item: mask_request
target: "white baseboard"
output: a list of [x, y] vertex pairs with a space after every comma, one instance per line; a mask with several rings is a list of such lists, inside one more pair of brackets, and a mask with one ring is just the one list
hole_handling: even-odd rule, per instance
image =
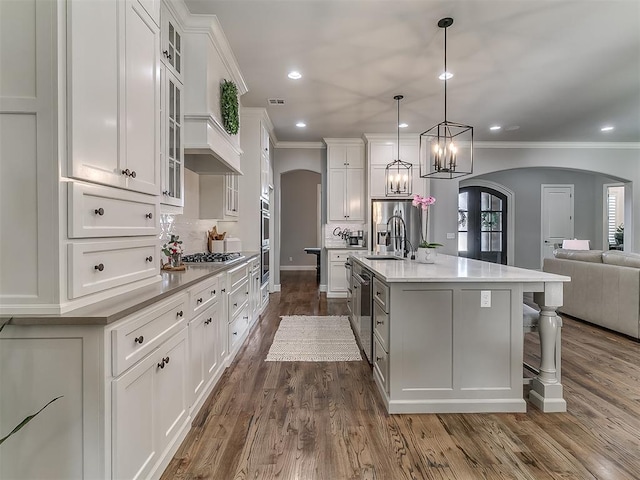
[[320, 286], [319, 284], [319, 291], [322, 292], [326, 292], [327, 290], [327, 285], [325, 284], [326, 285], [321, 284]]
[[273, 286], [273, 290], [270, 291], [272, 292], [280, 292], [281, 290], [281, 284], [274, 284]]
[[280, 270], [283, 271], [315, 271], [316, 267], [314, 266], [300, 265], [295, 265], [291, 266], [280, 266]]

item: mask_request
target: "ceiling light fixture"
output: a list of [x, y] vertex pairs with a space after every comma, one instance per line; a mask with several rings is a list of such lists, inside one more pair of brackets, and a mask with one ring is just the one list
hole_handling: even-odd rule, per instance
[[493, 125], [495, 126], [491, 126], [490, 129], [492, 131], [496, 131], [501, 130], [502, 127], [498, 125]]
[[[444, 82], [444, 120], [420, 135], [420, 178], [432, 178], [449, 179], [471, 174], [473, 170], [473, 127], [453, 122], [447, 120], [447, 79], [445, 75]], [[437, 26], [444, 29], [444, 71], [447, 72], [447, 28], [453, 24], [453, 19], [449, 17], [440, 19]]]
[[296, 71], [292, 71], [288, 73], [288, 78], [296, 80], [302, 78], [302, 76], [300, 72]]
[[408, 124], [406, 123], [401, 123], [397, 126], [400, 128], [407, 128], [408, 126]]
[[403, 98], [403, 95], [396, 95], [393, 97], [397, 102], [397, 153], [397, 159], [387, 165], [385, 169], [385, 196], [409, 196], [412, 192], [412, 169], [413, 165], [400, 159], [400, 102]]
[[302, 122], [297, 122], [296, 125], [296, 127], [302, 128], [306, 127], [306, 123]]
[[601, 128], [602, 133], [603, 132], [606, 132], [614, 130], [614, 127], [612, 126], [605, 126]]
[[438, 78], [441, 80], [447, 80], [453, 77], [454, 75], [451, 73], [446, 71], [441, 74], [440, 74]]

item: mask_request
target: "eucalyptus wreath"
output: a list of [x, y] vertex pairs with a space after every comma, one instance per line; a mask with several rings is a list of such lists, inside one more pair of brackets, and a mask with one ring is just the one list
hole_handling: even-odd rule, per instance
[[239, 129], [238, 95], [236, 83], [224, 79], [221, 84], [221, 95], [220, 97], [221, 113], [223, 125], [227, 133], [234, 135], [238, 133]]

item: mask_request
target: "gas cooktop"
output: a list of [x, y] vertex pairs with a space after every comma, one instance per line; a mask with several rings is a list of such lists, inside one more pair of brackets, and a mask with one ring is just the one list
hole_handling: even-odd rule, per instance
[[184, 263], [207, 263], [212, 262], [221, 263], [239, 259], [243, 257], [240, 253], [234, 252], [236, 253], [198, 253], [186, 255], [181, 256]]

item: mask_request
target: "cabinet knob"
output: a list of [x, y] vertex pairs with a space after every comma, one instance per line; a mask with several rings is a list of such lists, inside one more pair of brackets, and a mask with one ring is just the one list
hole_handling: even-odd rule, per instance
[[380, 357], [376, 356], [376, 362], [378, 362], [382, 360], [382, 357]]
[[183, 317], [183, 311], [181, 310], [182, 311], [178, 311], [177, 314], [178, 317]]
[[134, 341], [136, 343], [142, 344], [144, 342], [144, 338], [141, 334], [141, 336], [135, 338]]
[[198, 298], [196, 301], [196, 303], [201, 303], [203, 302], [203, 298]]
[[151, 219], [153, 218], [153, 214], [151, 213], [149, 213], [145, 215], [146, 218]]
[[122, 174], [128, 177], [129, 176], [131, 175], [131, 171], [128, 169], [124, 169], [126, 170], [122, 170]]
[[130, 177], [132, 178], [136, 178], [136, 173], [135, 171], [131, 171], [130, 173]]
[[104, 269], [104, 266], [101, 262], [100, 264], [94, 266], [94, 269], [100, 271], [101, 273]]
[[212, 319], [213, 318], [209, 318], [203, 322], [205, 323], [203, 324], [207, 325], [211, 323]]
[[224, 289], [221, 289], [222, 294], [223, 293], [226, 292], [226, 289], [222, 288]]
[[104, 215], [104, 209], [102, 208], [97, 208], [99, 209], [95, 209], [94, 212], [95, 214], [100, 216]]
[[163, 52], [162, 52], [165, 57], [168, 58], [169, 54], [168, 50], [163, 50]]
[[163, 361], [164, 362], [166, 363], [164, 364], [168, 364], [170, 360], [170, 357], [168, 356], [164, 358]]
[[146, 260], [147, 262], [151, 262], [153, 261], [153, 257], [152, 256], [148, 256], [147, 258], [146, 256]]
[[162, 192], [162, 195], [167, 196], [169, 195], [169, 191], [166, 191], [166, 190]]
[[237, 301], [236, 303], [233, 304], [234, 307], [237, 307], [238, 305]]
[[238, 332], [233, 332], [233, 335], [237, 335]]
[[216, 294], [216, 290], [215, 289], [210, 292], [211, 295], [215, 295]]
[[376, 325], [381, 325], [385, 323], [382, 321], [376, 321]]
[[162, 361], [157, 364], [158, 367], [162, 369], [164, 368], [165, 364], [164, 359], [162, 359]]
[[248, 320], [249, 317], [247, 316], [243, 316], [243, 319]]

